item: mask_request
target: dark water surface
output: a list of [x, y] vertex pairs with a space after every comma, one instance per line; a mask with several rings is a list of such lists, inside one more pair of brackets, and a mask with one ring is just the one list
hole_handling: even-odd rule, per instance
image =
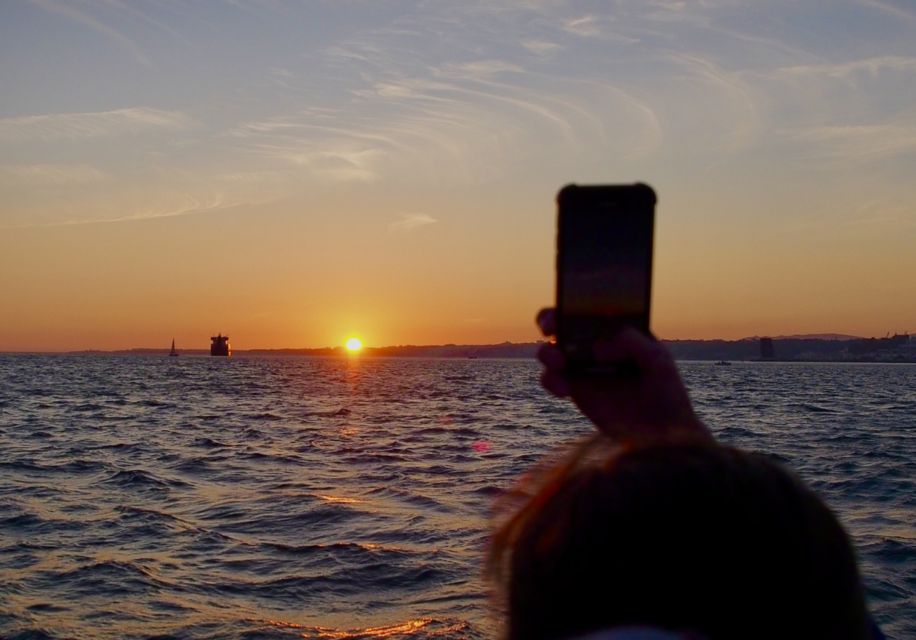
[[[497, 631], [480, 573], [492, 499], [547, 450], [589, 429], [569, 405], [547, 398], [537, 386], [538, 366], [532, 361], [367, 359], [243, 358], [0, 355], [0, 636], [30, 638], [494, 638]], [[830, 503], [855, 538], [873, 610], [889, 638], [916, 638], [916, 366], [750, 363], [721, 368], [705, 363], [681, 363], [700, 414], [726, 442], [783, 456]]]

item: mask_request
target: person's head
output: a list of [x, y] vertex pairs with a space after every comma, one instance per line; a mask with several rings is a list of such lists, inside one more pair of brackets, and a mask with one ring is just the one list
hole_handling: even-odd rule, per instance
[[502, 589], [508, 611], [508, 640], [570, 638], [600, 629], [640, 625], [691, 633], [708, 638], [867, 638], [866, 611], [853, 551], [845, 533], [826, 505], [798, 479], [768, 458], [705, 442], [618, 447], [596, 438], [541, 480], [538, 490], [494, 535], [489, 568]]

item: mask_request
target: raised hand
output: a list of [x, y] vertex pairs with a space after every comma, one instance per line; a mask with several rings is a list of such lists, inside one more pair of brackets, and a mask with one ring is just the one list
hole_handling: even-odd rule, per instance
[[[695, 415], [686, 389], [671, 355], [661, 343], [635, 329], [625, 328], [609, 341], [594, 344], [594, 357], [598, 363], [631, 365], [632, 373], [617, 375], [571, 375], [565, 371], [565, 357], [555, 343], [543, 343], [538, 352], [538, 358], [545, 366], [540, 380], [546, 390], [558, 397], [570, 397], [584, 415], [590, 419], [601, 432], [623, 439], [698, 437], [712, 439], [710, 432]], [[554, 308], [540, 310], [536, 321], [546, 337], [556, 333], [556, 316]]]

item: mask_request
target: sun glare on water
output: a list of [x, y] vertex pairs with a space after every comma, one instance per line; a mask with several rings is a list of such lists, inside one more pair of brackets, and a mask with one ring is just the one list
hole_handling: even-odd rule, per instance
[[345, 345], [347, 350], [353, 353], [360, 351], [362, 349], [363, 345], [361, 340], [355, 337], [351, 337], [346, 341]]

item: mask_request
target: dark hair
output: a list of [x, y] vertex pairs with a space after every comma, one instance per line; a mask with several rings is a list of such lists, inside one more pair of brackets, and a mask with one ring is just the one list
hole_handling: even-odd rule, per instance
[[540, 477], [540, 487], [494, 534], [488, 570], [501, 587], [508, 615], [508, 640], [568, 638], [600, 629], [629, 625], [643, 625], [700, 634], [709, 638], [866, 638], [866, 611], [854, 555], [849, 540], [832, 512], [798, 479], [769, 458], [702, 441], [622, 447], [598, 436], [579, 448], [571, 458]]

